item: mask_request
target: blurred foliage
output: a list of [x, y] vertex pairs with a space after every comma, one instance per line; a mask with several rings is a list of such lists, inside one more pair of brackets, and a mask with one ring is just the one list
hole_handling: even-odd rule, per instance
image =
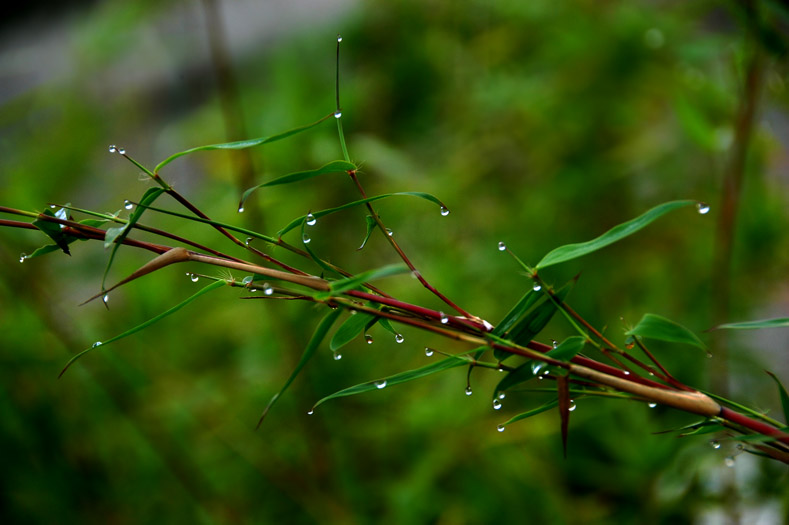
[[[0, 514], [4, 523], [236, 523], [448, 523], [520, 522], [673, 523], [705, 522], [723, 514], [789, 520], [787, 469], [743, 454], [731, 470], [723, 466], [728, 443], [715, 452], [703, 437], [681, 439], [652, 433], [688, 423], [690, 416], [627, 402], [581, 399], [571, 419], [568, 459], [562, 459], [558, 416], [552, 411], [495, 432], [496, 424], [546, 399], [527, 392], [509, 394], [501, 411], [491, 410], [488, 394], [499, 378], [496, 373], [473, 372], [474, 396], [466, 397], [462, 368], [384, 391], [334, 401], [305, 416], [316, 399], [349, 385], [425, 364], [424, 345], [450, 351], [460, 348], [405, 328], [402, 346], [376, 327], [374, 345], [352, 342], [335, 362], [326, 344], [255, 433], [259, 412], [287, 378], [322, 313], [303, 303], [238, 302], [232, 290], [215, 293], [134, 337], [91, 354], [56, 382], [57, 372], [71, 355], [159, 313], [196, 291], [180, 267], [157, 273], [112, 295], [109, 312], [99, 303], [75, 307], [98, 288], [106, 257], [99, 243], [75, 245], [72, 258], [55, 255], [18, 264], [18, 252], [32, 252], [44, 238], [33, 232], [4, 229], [0, 231], [0, 392], [3, 462]], [[348, 145], [369, 194], [402, 191], [433, 192], [453, 210], [445, 219], [428, 203], [381, 201], [378, 209], [423, 275], [460, 305], [496, 323], [531, 283], [495, 246], [500, 239], [531, 265], [557, 245], [589, 239], [665, 200], [695, 198], [712, 204], [705, 218], [686, 210], [662, 219], [636, 236], [578, 261], [546, 270], [544, 279], [559, 284], [584, 270], [569, 302], [617, 342], [625, 340], [620, 315], [631, 325], [648, 311], [676, 320], [698, 333], [709, 327], [713, 238], [722, 177], [729, 159], [744, 82], [744, 65], [757, 48], [767, 56], [757, 121], [748, 155], [735, 243], [731, 321], [785, 315], [789, 309], [787, 208], [788, 74], [786, 56], [788, 14], [778, 2], [755, 2], [756, 17], [734, 2], [460, 2], [431, 1], [337, 3], [338, 14], [299, 24], [272, 9], [256, 38], [232, 54], [249, 135], [265, 136], [313, 121], [333, 109], [334, 33], [343, 33], [341, 97]], [[148, 188], [131, 165], [105, 149], [116, 142], [149, 167], [177, 150], [226, 140], [199, 4], [175, 1], [91, 3], [50, 20], [40, 16], [4, 26], [3, 67], [8, 78], [0, 108], [0, 203], [39, 211], [52, 201], [113, 212]], [[227, 152], [206, 152], [176, 160], [162, 174], [211, 216], [273, 233], [294, 217], [356, 199], [354, 187], [342, 176], [256, 192], [243, 216], [234, 212], [241, 192]], [[787, 380], [786, 330], [731, 336], [733, 399], [778, 411], [778, 395], [764, 368]], [[383, 240], [374, 236], [362, 252], [355, 251], [365, 234], [364, 213], [359, 210], [318, 221], [311, 246], [334, 262], [356, 272], [396, 261]], [[259, 182], [295, 171], [313, 169], [341, 156], [332, 122], [313, 131], [253, 152]], [[680, 380], [705, 388], [709, 361], [686, 347], [654, 346]], [[384, 281], [387, 292], [435, 308], [436, 300], [408, 278]], [[142, 221], [219, 244], [222, 238], [207, 229], [147, 214]], [[121, 248], [111, 279], [127, 275], [150, 256]], [[562, 340], [571, 330], [556, 318], [542, 336]]]

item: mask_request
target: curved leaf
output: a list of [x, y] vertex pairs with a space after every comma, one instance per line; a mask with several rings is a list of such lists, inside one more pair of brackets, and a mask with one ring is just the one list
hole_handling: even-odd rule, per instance
[[500, 323], [496, 326], [492, 332], [493, 335], [501, 336], [506, 333], [519, 318], [534, 305], [541, 296], [542, 295], [531, 288], [521, 298]]
[[564, 245], [549, 252], [535, 267], [539, 269], [577, 258], [593, 252], [620, 240], [638, 231], [663, 215], [678, 208], [696, 205], [698, 201], [688, 200], [667, 202], [651, 209], [640, 216], [614, 227], [600, 236], [587, 242]]
[[586, 343], [586, 338], [582, 336], [570, 336], [554, 349], [547, 352], [547, 355], [555, 359], [566, 362], [570, 361], [573, 358], [582, 350]]
[[352, 170], [356, 170], [357, 166], [352, 163], [338, 160], [328, 163], [317, 169], [291, 173], [277, 178], [268, 182], [257, 185], [248, 189], [243, 193], [239, 203], [239, 208], [243, 207], [244, 203], [253, 192], [260, 188], [296, 182], [304, 180], [325, 174], [346, 172]]
[[330, 290], [327, 292], [320, 292], [314, 296], [318, 299], [323, 300], [328, 298], [362, 286], [364, 283], [385, 277], [409, 272], [409, 268], [404, 264], [394, 264], [380, 268], [366, 271], [356, 275], [330, 282], [329, 285]]
[[331, 340], [329, 346], [332, 351], [337, 351], [361, 334], [366, 329], [369, 322], [374, 320], [375, 316], [365, 313], [358, 312], [354, 315], [351, 315], [337, 330]]
[[642, 318], [637, 325], [625, 334], [629, 336], [640, 336], [649, 339], [661, 340], [668, 342], [689, 344], [705, 350], [706, 346], [695, 334], [680, 324], [658, 315], [647, 313]]
[[786, 318], [777, 318], [734, 323], [729, 323], [716, 326], [709, 330], [728, 329], [755, 329], [772, 328], [789, 327], [789, 318], [785, 317]]
[[557, 398], [547, 402], [539, 407], [517, 415], [513, 417], [500, 426], [506, 426], [517, 421], [528, 418], [546, 411], [558, 406], [559, 402]]
[[332, 113], [310, 124], [296, 128], [290, 130], [276, 135], [227, 143], [216, 144], [196, 147], [171, 155], [157, 165], [154, 169], [154, 173], [158, 173], [160, 169], [174, 160], [180, 157], [194, 152], [221, 149], [243, 149], [277, 141], [307, 130], [317, 125], [333, 116]]
[[320, 322], [307, 345], [299, 361], [288, 379], [278, 393], [273, 396], [265, 408], [258, 422], [257, 427], [261, 425], [268, 412], [278, 399], [290, 385], [306, 364], [313, 355], [337, 318], [343, 310], [337, 309], [329, 312]]
[[789, 395], [779, 379], [774, 373], [767, 371], [765, 372], [771, 376], [776, 383], [779, 390], [779, 394], [781, 402], [783, 414], [784, 414], [784, 421], [786, 425], [789, 425]]
[[[410, 196], [425, 199], [442, 207], [445, 205], [437, 198], [430, 194], [422, 192], [397, 192], [395, 193], [389, 193], [358, 200], [343, 205], [338, 207], [323, 210], [312, 213], [313, 217], [318, 218], [347, 209], [353, 207], [395, 196]], [[303, 215], [294, 219], [277, 233], [277, 237], [281, 237], [286, 233], [300, 225], [305, 219], [307, 215]]]
[[90, 351], [126, 337], [142, 330], [164, 318], [176, 312], [199, 297], [215, 289], [227, 284], [225, 280], [219, 280], [210, 284], [180, 303], [174, 306], [162, 313], [135, 327], [109, 339], [98, 343], [89, 348], [82, 351], [71, 358], [59, 374], [60, 378], [70, 366], [86, 353]]
[[376, 390], [428, 376], [455, 367], [464, 365], [468, 363], [468, 359], [460, 356], [450, 356], [450, 357], [420, 368], [399, 373], [379, 380], [362, 383], [336, 392], [319, 400], [313, 407], [314, 409], [326, 401], [337, 398], [354, 395]]
[[496, 398], [500, 392], [503, 392], [516, 385], [530, 380], [537, 376], [532, 367], [534, 360], [529, 360], [519, 366], [515, 369], [507, 373], [507, 374], [498, 384], [494, 390], [493, 397]]

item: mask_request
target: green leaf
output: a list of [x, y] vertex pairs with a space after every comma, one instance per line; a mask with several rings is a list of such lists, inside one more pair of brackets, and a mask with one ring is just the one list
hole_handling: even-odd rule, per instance
[[362, 383], [336, 392], [319, 400], [313, 407], [313, 409], [325, 402], [332, 399], [359, 394], [384, 388], [382, 385], [388, 387], [428, 376], [448, 369], [467, 364], [469, 360], [460, 356], [450, 356], [450, 357], [420, 368], [399, 373], [380, 380]]
[[180, 157], [194, 152], [221, 149], [243, 149], [273, 142], [284, 139], [301, 132], [309, 129], [321, 123], [333, 115], [332, 113], [310, 124], [292, 129], [288, 131], [275, 135], [227, 143], [209, 145], [196, 147], [171, 155], [157, 165], [153, 173], [157, 173], [167, 164]]
[[570, 361], [573, 358], [581, 351], [586, 343], [586, 338], [582, 336], [570, 336], [554, 349], [548, 352], [547, 355], [555, 359], [566, 362]]
[[[357, 206], [383, 199], [395, 196], [408, 196], [420, 198], [434, 203], [440, 206], [444, 206], [442, 202], [434, 196], [430, 194], [422, 192], [397, 192], [395, 193], [389, 193], [358, 200], [343, 205], [338, 207], [323, 210], [312, 213], [313, 217], [318, 218]], [[297, 227], [306, 219], [306, 214], [294, 219], [277, 233], [277, 237], [282, 237], [284, 234]]]
[[375, 316], [365, 313], [360, 312], [349, 317], [340, 327], [335, 333], [330, 343], [330, 350], [337, 351], [361, 334], [367, 327], [368, 323], [375, 320]]
[[789, 327], [789, 318], [777, 318], [734, 323], [730, 323], [719, 325], [710, 329], [711, 330], [726, 329], [753, 329], [772, 328]]
[[558, 399], [553, 399], [538, 407], [529, 411], [519, 414], [513, 417], [500, 426], [506, 426], [517, 421], [528, 418], [546, 411], [558, 406], [559, 402]]
[[271, 186], [291, 183], [301, 181], [325, 174], [334, 173], [343, 173], [352, 170], [356, 170], [357, 166], [352, 163], [338, 160], [327, 163], [319, 169], [296, 172], [285, 175], [268, 182], [260, 184], [248, 189], [243, 193], [239, 203], [239, 208], [241, 208], [250, 195], [258, 189]]
[[782, 408], [784, 414], [784, 418], [785, 424], [789, 424], [789, 395], [779, 379], [774, 373], [767, 371], [765, 372], [771, 376], [778, 386], [779, 392]]
[[295, 368], [288, 379], [278, 393], [273, 396], [265, 408], [260, 418], [257, 427], [261, 425], [268, 412], [293, 381], [313, 355], [323, 340], [333, 324], [342, 312], [341, 308], [329, 312], [321, 321], [312, 336]]
[[694, 333], [681, 325], [675, 322], [658, 315], [647, 313], [642, 318], [640, 322], [625, 334], [629, 336], [639, 336], [647, 338], [669, 342], [689, 344], [705, 350], [706, 346]]
[[[76, 239], [75, 237], [68, 235], [63, 232], [64, 226], [60, 224], [40, 219], [36, 219], [31, 223], [53, 240], [58, 247], [66, 254], [70, 255], [68, 244]], [[54, 213], [49, 209], [44, 210], [43, 215], [54, 217], [64, 220], [68, 219], [66, 210], [63, 208]]]
[[357, 249], [357, 251], [362, 250], [365, 246], [372, 234], [377, 224], [375, 220], [371, 215], [367, 215], [365, 219], [366, 223], [366, 234], [361, 245]]
[[541, 296], [541, 294], [530, 288], [522, 297], [498, 325], [493, 329], [492, 335], [503, 336], [521, 316], [532, 307]]
[[48, 244], [50, 245], [45, 245], [38, 248], [31, 254], [25, 256], [26, 259], [29, 259], [47, 254], [60, 249], [60, 247], [54, 244]]
[[90, 351], [134, 334], [142, 330], [164, 318], [176, 312], [199, 297], [211, 291], [227, 284], [223, 279], [212, 283], [202, 289], [185, 300], [162, 313], [135, 327], [109, 339], [98, 343], [91, 347], [82, 351], [71, 358], [60, 373], [59, 377], [63, 375], [68, 368], [81, 357], [85, 354]]
[[356, 275], [330, 282], [329, 285], [330, 290], [327, 292], [321, 292], [315, 295], [318, 300], [324, 300], [332, 296], [338, 295], [357, 288], [368, 282], [393, 275], [401, 274], [409, 272], [409, 268], [403, 264], [394, 264], [380, 268], [366, 271]]
[[493, 397], [496, 398], [499, 393], [507, 390], [514, 386], [533, 379], [536, 375], [532, 367], [534, 361], [529, 360], [519, 366], [515, 369], [507, 373], [505, 377], [500, 381], [494, 390]]
[[[121, 227], [121, 231], [116, 234], [113, 232], [114, 237], [112, 239], [113, 245], [102, 279], [102, 289], [104, 289], [106, 279], [118, 249], [134, 225], [141, 217], [145, 211], [165, 190], [160, 187], [154, 187], [147, 190], [143, 195], [138, 206], [136, 206], [125, 225]], [[105, 248], [106, 244], [107, 233], [105, 236]], [[113, 229], [109, 227], [108, 232]]]
[[378, 320], [379, 325], [387, 331], [391, 333], [396, 336], [400, 335], [392, 325], [388, 318], [383, 318], [383, 317]]
[[696, 205], [698, 201], [686, 200], [664, 203], [651, 209], [640, 216], [614, 227], [600, 236], [587, 242], [564, 245], [551, 251], [536, 265], [537, 270], [586, 255], [618, 241], [638, 231], [663, 215], [678, 208]]

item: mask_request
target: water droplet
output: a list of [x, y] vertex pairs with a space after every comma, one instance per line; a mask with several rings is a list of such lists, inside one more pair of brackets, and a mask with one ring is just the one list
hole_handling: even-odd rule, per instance
[[552, 346], [555, 350], [558, 346], [558, 341], [552, 339]]
[[337, 42], [342, 42], [342, 37], [339, 33], [337, 36]]
[[117, 150], [120, 155], [125, 155], [126, 151], [125, 148], [119, 146]]
[[94, 348], [95, 348], [102, 345], [102, 342], [100, 341], [96, 341], [98, 342], [93, 343], [91, 347]]
[[242, 213], [244, 212], [244, 208], [243, 206], [239, 206], [237, 210], [237, 213]]
[[507, 248], [506, 244], [502, 241], [501, 240], [498, 244], [498, 250], [501, 251], [505, 251]]
[[247, 276], [243, 278], [242, 283], [242, 284], [247, 285], [253, 282], [253, 276]]
[[503, 432], [505, 429], [505, 425], [501, 424], [500, 423], [497, 427], [497, 431], [499, 432]]
[[506, 395], [504, 392], [502, 392], [498, 394], [498, 398], [501, 400], [505, 399]]
[[200, 277], [193, 273], [187, 273], [187, 274], [192, 282], [198, 282], [199, 278]]
[[571, 412], [576, 410], [577, 406], [574, 400], [570, 400], [570, 404], [568, 410], [569, 411]]
[[713, 354], [712, 353], [708, 351], [706, 354], [707, 359], [708, 358], [712, 358], [713, 356]]
[[730, 467], [734, 467], [735, 463], [735, 459], [733, 456], [729, 456], [725, 458], [724, 461], [725, 466]]
[[302, 240], [304, 244], [307, 244], [311, 242], [311, 238], [306, 233], [304, 234], [303, 235]]
[[450, 210], [444, 206], [441, 206], [440, 210], [440, 214], [445, 217], [449, 215], [450, 214]]
[[374, 340], [372, 336], [368, 334], [365, 334], [365, 340], [368, 345], [371, 344], [373, 344]]
[[264, 283], [263, 286], [263, 293], [268, 296], [272, 295], [274, 291], [272, 286], [268, 283]]
[[738, 443], [735, 448], [736, 448], [737, 451], [740, 452], [744, 451], [745, 447], [742, 443]]
[[501, 409], [502, 405], [501, 401], [498, 399], [494, 399], [492, 405], [495, 410], [497, 410]]
[[103, 294], [102, 300], [105, 305], [108, 304], [109, 296], [110, 295], [106, 294], [104, 296]]
[[393, 231], [389, 228], [387, 228], [385, 229], [388, 236], [393, 236]]
[[134, 206], [134, 205], [131, 201], [127, 200], [125, 200], [124, 203], [124, 208], [127, 210], [132, 210]]
[[118, 150], [117, 149], [116, 145], [110, 145], [108, 149], [110, 153], [114, 153]]
[[628, 375], [630, 375], [630, 371], [627, 371], [627, 370], [622, 373], [627, 376]]
[[313, 214], [312, 213], [308, 213], [306, 217], [306, 224], [309, 226], [313, 226], [316, 224], [317, 220]]
[[53, 204], [52, 204], [48, 207], [51, 209], [55, 209], [57, 207]]
[[383, 380], [375, 382], [375, 385], [377, 389], [382, 389], [386, 387], [387, 386], [387, 382], [386, 380]]
[[716, 440], [711, 440], [710, 443], [711, 447], [715, 449], [719, 449], [721, 447], [721, 443], [720, 442]]
[[249, 292], [252, 293], [256, 293], [258, 290], [259, 289], [252, 287], [254, 288], [249, 288]]
[[395, 335], [395, 342], [399, 344], [404, 342], [404, 337], [403, 335], [398, 333], [398, 334]]
[[447, 315], [442, 312], [440, 312], [440, 321], [442, 324], [446, 324], [449, 322], [449, 318]]
[[540, 291], [542, 287], [541, 286], [538, 282], [535, 281], [533, 285], [533, 290], [536, 292]]
[[249, 246], [253, 239], [252, 237], [247, 237], [245, 241], [245, 245], [248, 246]]
[[333, 358], [336, 362], [337, 361], [342, 359], [342, 355], [340, 353], [336, 352], [334, 352], [333, 354]]
[[486, 331], [492, 331], [494, 328], [494, 326], [490, 323], [487, 321], [483, 319], [482, 321], [484, 328], [485, 326]]
[[19, 260], [20, 263], [24, 263], [24, 262], [27, 258], [28, 257], [26, 253], [21, 253]]
[[310, 409], [307, 413], [309, 415], [313, 415], [314, 413], [314, 409]]
[[706, 214], [710, 211], [710, 207], [707, 203], [700, 202], [696, 205], [698, 213], [703, 215]]
[[655, 408], [657, 405], [657, 403], [648, 403], [648, 407], [651, 408]]
[[465, 395], [467, 396], [471, 396], [473, 392], [471, 386], [467, 386], [465, 390]]
[[545, 363], [539, 362], [532, 364], [532, 370], [535, 375], [538, 375], [543, 369], [546, 366]]
[[430, 347], [425, 347], [425, 354], [427, 357], [431, 357], [434, 353], [433, 349], [429, 348]]
[[342, 112], [338, 110], [334, 113], [334, 117], [337, 119], [341, 118], [342, 114]]

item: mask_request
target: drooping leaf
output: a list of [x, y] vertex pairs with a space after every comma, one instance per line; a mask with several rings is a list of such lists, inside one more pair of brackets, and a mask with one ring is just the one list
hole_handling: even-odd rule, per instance
[[529, 360], [519, 366], [515, 369], [507, 373], [503, 379], [497, 385], [493, 392], [494, 400], [500, 392], [506, 391], [512, 387], [532, 379], [536, 376], [536, 375], [532, 367], [533, 360]]
[[403, 264], [394, 264], [380, 268], [366, 271], [356, 275], [330, 282], [329, 284], [330, 290], [326, 292], [317, 293], [316, 298], [323, 300], [329, 297], [343, 293], [361, 286], [366, 282], [390, 276], [409, 272], [409, 268]]
[[[56, 244], [48, 244], [50, 245], [45, 245], [38, 248], [32, 253], [26, 256], [26, 259], [29, 259], [47, 254], [61, 249], [61, 247]], [[78, 222], [81, 224], [97, 228], [103, 225], [107, 221], [103, 220], [87, 219]], [[67, 244], [70, 244], [77, 240], [84, 241], [89, 240], [86, 238], [79, 238], [72, 235], [64, 235], [64, 239]]]
[[[64, 227], [60, 224], [42, 219], [36, 219], [31, 223], [52, 239], [61, 250], [68, 255], [70, 255], [68, 244], [74, 241], [75, 237], [68, 235], [63, 232]], [[68, 219], [66, 210], [63, 207], [54, 213], [49, 209], [45, 209], [42, 215], [58, 218], [64, 220]]]
[[330, 350], [337, 351], [354, 339], [367, 329], [368, 323], [375, 320], [375, 316], [365, 313], [359, 312], [354, 315], [349, 316], [347, 320], [341, 325], [335, 333], [330, 342]]
[[783, 318], [777, 318], [742, 322], [736, 323], [729, 323], [716, 326], [709, 330], [728, 329], [755, 329], [772, 328], [789, 327], [789, 317], [785, 317]]
[[380, 318], [378, 322], [380, 326], [386, 330], [396, 336], [400, 333], [394, 328], [388, 318]]
[[779, 390], [779, 394], [783, 411], [785, 424], [789, 426], [789, 395], [779, 379], [774, 373], [767, 371], [765, 372], [771, 376], [776, 383]]
[[357, 249], [357, 251], [363, 249], [371, 236], [377, 224], [375, 220], [371, 215], [367, 215], [365, 219], [366, 223], [366, 234], [361, 244]]
[[702, 341], [692, 332], [680, 324], [658, 315], [647, 313], [642, 318], [637, 325], [625, 334], [629, 336], [640, 336], [648, 339], [652, 339], [676, 343], [682, 343], [692, 345], [704, 350], [706, 347]]
[[530, 288], [522, 297], [498, 325], [494, 329], [492, 333], [495, 335], [500, 336], [504, 335], [521, 316], [532, 307], [541, 296], [541, 294]]
[[171, 155], [161, 162], [155, 167], [154, 172], [157, 173], [167, 164], [180, 157], [194, 152], [221, 149], [243, 149], [273, 142], [284, 139], [313, 127], [333, 116], [332, 113], [310, 124], [292, 129], [282, 133], [270, 136], [227, 143], [216, 144], [196, 147]]
[[162, 313], [137, 326], [107, 340], [98, 343], [89, 348], [82, 351], [71, 358], [60, 373], [59, 378], [75, 362], [86, 353], [90, 351], [134, 334], [142, 330], [164, 318], [176, 312], [199, 297], [211, 291], [227, 284], [224, 280], [218, 280], [208, 285], [185, 300]]
[[257, 185], [248, 189], [243, 193], [239, 203], [239, 208], [241, 208], [250, 195], [260, 188], [297, 182], [305, 180], [322, 175], [332, 173], [343, 173], [352, 170], [356, 170], [357, 166], [352, 163], [338, 160], [327, 163], [321, 167], [313, 170], [309, 170], [291, 173], [277, 178], [268, 182]]
[[359, 394], [376, 390], [428, 376], [455, 367], [464, 365], [468, 363], [468, 359], [463, 356], [450, 356], [450, 357], [420, 368], [403, 372], [375, 381], [371, 381], [359, 384], [336, 392], [319, 400], [313, 407], [313, 409], [325, 402], [332, 399]]
[[567, 375], [558, 375], [556, 379], [557, 383], [557, 388], [558, 404], [561, 421], [561, 433], [564, 457], [566, 458], [567, 446], [567, 441], [571, 403], [569, 388], [569, 381]]
[[[333, 208], [312, 212], [313, 217], [317, 219], [327, 215], [335, 213], [357, 206], [383, 199], [389, 198], [395, 196], [408, 196], [415, 197], [430, 201], [443, 207], [443, 203], [437, 198], [430, 194], [422, 192], [398, 192], [379, 195], [355, 201]], [[288, 232], [297, 227], [304, 221], [306, 215], [296, 218], [283, 228], [277, 232], [277, 237], [281, 237]]]
[[335, 321], [341, 313], [342, 309], [337, 309], [329, 312], [320, 322], [307, 345], [299, 361], [288, 379], [280, 390], [270, 399], [261, 416], [257, 425], [259, 427], [271, 408], [290, 385], [306, 364], [314, 354]]
[[676, 209], [697, 204], [697, 201], [683, 200], [664, 203], [651, 209], [640, 216], [614, 227], [600, 236], [590, 241], [565, 245], [557, 248], [548, 253], [535, 267], [541, 269], [586, 255], [618, 241], [638, 231], [663, 215]]
[[528, 418], [546, 411], [558, 406], [558, 399], [553, 399], [540, 406], [536, 408], [523, 413], [516, 415], [501, 425], [506, 426], [517, 421]]
[[574, 358], [579, 353], [580, 353], [586, 343], [586, 338], [582, 336], [570, 336], [554, 349], [547, 352], [547, 355], [557, 360], [567, 362]]

